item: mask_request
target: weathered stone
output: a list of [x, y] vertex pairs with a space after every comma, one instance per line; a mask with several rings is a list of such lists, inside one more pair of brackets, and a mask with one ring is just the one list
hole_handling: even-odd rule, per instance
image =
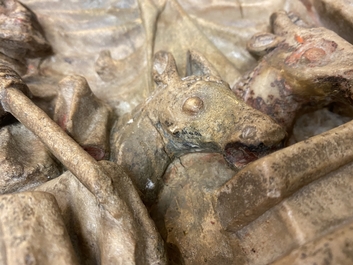
[[250, 73], [246, 75], [233, 87], [233, 91], [251, 106], [267, 114], [289, 131], [292, 127], [295, 118], [307, 108], [316, 109], [321, 108], [333, 102], [338, 102], [351, 105], [353, 101], [352, 75], [353, 71], [351, 63], [353, 56], [353, 49], [352, 45], [332, 31], [321, 27], [309, 27], [303, 24], [299, 18], [291, 13], [282, 12], [274, 13], [271, 17], [272, 28], [275, 35], [271, 35], [273, 39], [271, 43], [258, 40], [262, 35], [257, 35], [251, 39], [248, 45], [253, 50], [252, 46], [256, 46], [256, 52], [260, 53], [262, 47], [262, 52], [267, 53]]
[[309, 139], [311, 137], [327, 131], [339, 126], [351, 120], [349, 116], [344, 115], [340, 115], [335, 112], [330, 111], [327, 107], [313, 112], [306, 113], [299, 117], [297, 119], [293, 127], [292, 134], [288, 141], [288, 145], [291, 145], [295, 143]]
[[223, 227], [227, 230], [236, 231], [253, 221], [267, 210], [295, 192], [302, 187], [338, 168], [349, 162], [353, 161], [353, 153], [350, 146], [353, 129], [352, 130], [353, 122], [349, 122], [332, 130], [298, 143], [280, 151], [271, 154], [250, 164], [237, 174], [220, 188], [217, 195], [217, 210]]
[[336, 1], [328, 0], [306, 0], [306, 4], [309, 10], [313, 13], [315, 12], [317, 17], [316, 19], [320, 21], [322, 25], [329, 29], [334, 31], [343, 38], [353, 44], [353, 38], [351, 33], [353, 29], [353, 20], [351, 16], [353, 9], [349, 1], [345, 0], [334, 0]]
[[[12, 68], [2, 64], [0, 64], [0, 69], [1, 67], [0, 73], [2, 81], [0, 91], [0, 100], [2, 100], [4, 96], [4, 88], [9, 86], [13, 86], [20, 90], [23, 94], [30, 97], [30, 92], [28, 88], [25, 84], [21, 79], [18, 79], [18, 75]], [[0, 108], [0, 126], [4, 126], [8, 121], [8, 120], [12, 118], [11, 114], [7, 112], [4, 108], [4, 107], [1, 101]]]
[[1, 45], [0, 52], [13, 59], [24, 62], [25, 58], [29, 58], [38, 57], [49, 54], [51, 50], [50, 46], [43, 35], [42, 29], [38, 22], [35, 14], [16, 0], [3, 0], [0, 7], [0, 43]]
[[282, 128], [265, 115], [246, 105], [235, 96], [224, 81], [217, 75], [215, 70], [208, 61], [195, 52], [189, 52], [189, 76], [183, 78], [179, 76], [173, 56], [169, 53], [161, 52], [156, 54], [154, 66], [154, 78], [158, 87], [154, 93], [130, 115], [118, 120], [113, 128], [111, 141], [112, 147], [112, 160], [123, 167], [132, 179], [142, 194], [144, 202], [149, 206], [156, 201], [159, 191], [163, 187], [162, 176], [168, 166], [175, 158], [188, 153], [197, 152], [215, 152], [222, 153], [233, 167], [241, 167], [253, 160], [281, 147], [286, 134]]
[[61, 167], [56, 159], [51, 154], [43, 143], [30, 131], [21, 124], [17, 123], [0, 129], [0, 194], [9, 193], [28, 189], [32, 187], [37, 186], [54, 178], [61, 174]]
[[[35, 189], [53, 194], [58, 202], [59, 208], [78, 257], [81, 264], [157, 264], [166, 264], [164, 248], [164, 244], [157, 232], [155, 227], [139, 197], [139, 196], [131, 181], [121, 170], [118, 166], [110, 162], [104, 161], [99, 164], [104, 167], [106, 172], [110, 177], [115, 190], [115, 194], [109, 194], [102, 190], [100, 196], [104, 197], [106, 203], [101, 203], [99, 198], [93, 194], [83, 185], [78, 181], [76, 177], [69, 172], [64, 173], [62, 176]], [[105, 181], [99, 178], [94, 181]]]
[[270, 264], [277, 265], [285, 265], [289, 264], [296, 265], [322, 264], [333, 265], [337, 264], [344, 265], [348, 265], [352, 264], [353, 260], [353, 225], [350, 221], [350, 223], [344, 225], [335, 231], [327, 234], [294, 250], [284, 257], [275, 262]]
[[84, 77], [78, 76], [69, 76], [60, 81], [59, 86], [60, 86], [59, 93], [56, 103], [54, 114], [54, 119], [60, 126], [67, 133], [75, 140], [93, 157], [97, 160], [108, 159], [110, 150], [109, 143], [109, 134], [111, 127], [111, 109], [94, 95]]
[[39, 264], [51, 264], [55, 265], [78, 264], [71, 242], [62, 219], [60, 215], [60, 211], [54, 197], [48, 193], [40, 192], [27, 192], [0, 196], [0, 263], [6, 265]]
[[[94, 228], [101, 227], [97, 234], [90, 233], [87, 243], [98, 246], [88, 258], [89, 262], [97, 260], [103, 264], [111, 263], [118, 264], [165, 264], [163, 243], [156, 231], [153, 223], [148, 216], [147, 211], [130, 179], [119, 165], [104, 160], [99, 163], [88, 154], [53, 121], [48, 117], [46, 113], [33, 104], [16, 86], [25, 86], [20, 77], [10, 69], [2, 68], [11, 73], [8, 78], [0, 79], [0, 89], [2, 107], [11, 113], [37, 135], [50, 150], [75, 176], [86, 189], [86, 193], [90, 194], [92, 198], [85, 198], [84, 203], [94, 200], [95, 206], [85, 207], [79, 200], [80, 208], [76, 212], [82, 211], [84, 215], [79, 219], [86, 219], [89, 215], [86, 211], [98, 215], [95, 219], [100, 222]], [[53, 182], [49, 183], [55, 186], [51, 192], [55, 194], [57, 192], [62, 196], [62, 190], [66, 190], [66, 185], [61, 189]], [[144, 244], [137, 244], [137, 240], [141, 241], [144, 237]], [[120, 252], [115, 248], [121, 247]], [[81, 190], [82, 196], [85, 193]]]
[[[305, 245], [312, 241], [317, 241], [322, 237], [327, 239], [326, 235], [334, 230], [350, 221], [353, 216], [353, 198], [352, 194], [353, 186], [352, 178], [353, 164], [349, 163], [348, 165], [342, 167], [306, 186], [290, 197], [282, 201], [281, 203], [269, 210], [257, 219], [245, 227], [233, 234], [234, 242], [238, 242], [246, 259], [248, 264], [267, 264], [275, 260], [289, 252], [297, 253], [294, 249], [306, 250]], [[331, 241], [336, 242], [336, 236], [330, 235]], [[337, 241], [340, 242], [339, 235]], [[294, 253], [289, 256], [294, 257]], [[331, 263], [334, 264], [342, 264], [340, 263]]]
[[172, 264], [228, 264], [236, 260], [240, 261], [236, 247], [231, 242], [221, 226], [213, 206], [214, 191], [231, 177], [235, 172], [228, 167], [226, 162], [220, 154], [189, 154], [176, 159], [168, 169], [164, 177], [164, 187], [161, 192], [157, 203], [152, 207], [151, 214], [160, 232], [166, 243], [169, 258]]
[[[152, 212], [169, 250], [172, 262], [194, 264], [212, 263], [245, 264], [269, 262], [331, 230], [333, 224], [338, 224], [351, 214], [350, 203], [343, 206], [339, 204], [348, 193], [332, 184], [336, 188], [330, 191], [337, 199], [337, 204], [325, 200], [336, 200], [325, 194], [325, 189], [311, 190], [313, 185], [322, 181], [329, 172], [351, 162], [350, 139], [351, 124], [281, 151], [251, 164], [231, 179], [229, 189], [223, 184], [233, 175], [219, 154], [197, 154], [181, 156], [192, 151], [216, 151], [221, 153], [234, 165], [242, 166], [278, 148], [284, 133], [272, 120], [241, 103], [228, 112], [227, 107], [233, 106], [234, 96], [225, 92], [221, 77], [232, 83], [245, 71], [251, 68], [255, 61], [245, 49], [246, 41], [254, 32], [269, 30], [268, 17], [273, 11], [282, 8], [304, 11], [300, 1], [263, 1], [211, 2], [206, 6], [193, 1], [131, 1], [105, 0], [97, 2], [71, 1], [32, 0], [27, 3], [36, 9], [54, 46], [55, 55], [30, 66], [32, 75], [25, 80], [39, 80], [38, 84], [44, 91], [47, 80], [57, 80], [68, 74], [81, 74], [87, 78], [95, 94], [111, 104], [119, 114], [129, 111], [155, 89], [151, 84], [152, 58], [155, 48], [174, 51], [180, 74], [166, 53], [158, 53], [154, 76], [159, 86], [147, 102], [156, 100], [156, 95], [166, 93], [155, 103], [155, 109], [141, 119], [140, 114], [149, 110], [144, 103], [130, 115], [120, 119], [113, 140], [119, 139], [115, 160], [136, 173], [134, 181], [143, 192], [152, 190], [151, 202], [158, 196], [155, 178], [163, 188]], [[68, 173], [40, 187], [55, 194], [81, 262], [90, 264], [165, 263], [163, 244], [156, 231], [130, 180], [120, 167], [107, 162], [98, 163], [9, 83], [10, 89], [1, 94], [5, 108], [18, 114], [19, 120], [31, 128], [73, 174]], [[318, 68], [326, 70], [324, 75], [329, 77], [318, 90], [325, 93], [333, 87], [340, 89], [349, 88], [346, 93], [337, 94], [340, 100], [350, 102], [350, 80], [337, 79], [319, 59], [332, 54], [326, 42], [305, 43], [307, 35], [291, 36], [295, 29], [312, 26], [294, 14], [277, 13], [273, 22], [278, 45], [283, 37], [290, 45], [282, 50], [288, 58], [286, 68], [274, 60], [273, 65], [289, 75], [289, 80], [304, 78], [300, 73], [302, 60], [315, 72]], [[70, 121], [80, 125], [77, 130], [67, 122], [62, 123], [69, 133], [81, 144], [87, 140], [104, 146], [104, 135], [105, 114], [101, 115], [91, 109], [87, 110], [68, 94], [61, 101], [73, 103], [73, 108], [58, 104], [58, 121], [63, 121], [66, 113], [70, 113]], [[179, 89], [171, 93], [168, 86], [174, 79], [176, 87], [190, 85], [190, 92], [217, 87], [217, 91], [204, 93], [216, 102], [215, 107], [199, 94], [188, 94], [185, 99]], [[347, 52], [351, 46], [338, 39], [338, 47], [346, 47], [333, 61], [339, 74], [341, 62], [349, 68]], [[80, 83], [77, 96], [82, 92], [86, 101], [96, 106], [96, 99], [89, 96], [89, 89], [80, 90], [84, 82], [80, 78], [71, 84]], [[289, 92], [286, 110], [295, 113], [302, 102], [295, 102]], [[210, 105], [216, 110], [204, 119], [201, 127], [195, 121], [208, 111]], [[277, 76], [270, 73], [267, 79], [257, 78], [257, 85], [263, 85]], [[315, 198], [303, 193], [307, 189], [321, 199], [323, 204], [315, 203]], [[185, 66], [185, 56], [190, 47], [199, 50], [188, 53], [190, 63]], [[164, 170], [176, 158], [175, 164], [163, 179]], [[291, 202], [290, 197], [295, 191], [303, 197]], [[206, 55], [217, 67], [212, 67], [198, 52]], [[52, 100], [56, 93], [46, 93], [43, 99]], [[302, 236], [306, 222], [310, 224], [306, 235]], [[47, 113], [54, 111], [51, 104], [47, 102]], [[292, 89], [306, 88], [292, 82]], [[211, 135], [212, 141], [201, 139], [205, 135]], [[320, 30], [306, 29], [320, 36]], [[173, 124], [181, 125], [174, 130], [170, 121], [173, 117]], [[262, 56], [262, 50], [252, 51]], [[282, 110], [274, 108], [275, 115]], [[318, 205], [318, 211], [309, 209]], [[320, 212], [325, 204], [330, 206]]]

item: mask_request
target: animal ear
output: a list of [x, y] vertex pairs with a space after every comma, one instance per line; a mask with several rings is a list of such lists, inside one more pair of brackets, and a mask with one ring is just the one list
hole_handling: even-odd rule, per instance
[[208, 75], [210, 76], [219, 77], [220, 79], [220, 76], [216, 69], [214, 68], [212, 64], [208, 62], [206, 58], [205, 58], [199, 53], [193, 50], [189, 50], [187, 56], [187, 66], [186, 68], [187, 76], [193, 75], [200, 76]]
[[180, 79], [175, 61], [175, 60], [172, 54], [168, 52], [163, 51], [159, 51], [154, 55], [153, 69], [152, 71], [154, 80], [157, 84], [161, 83], [168, 84], [173, 82], [174, 81], [180, 81]]
[[302, 31], [303, 22], [305, 26], [305, 23], [292, 13], [287, 13], [286, 11], [282, 10], [272, 14], [270, 18], [270, 23], [272, 27], [272, 31], [277, 35], [282, 36], [293, 36], [297, 33], [299, 36], [301, 29]]
[[254, 35], [253, 35], [249, 41], [248, 40], [247, 47], [248, 51], [256, 57], [261, 57], [268, 53], [272, 50], [276, 48], [284, 39], [283, 37], [278, 36], [271, 33], [258, 33]]

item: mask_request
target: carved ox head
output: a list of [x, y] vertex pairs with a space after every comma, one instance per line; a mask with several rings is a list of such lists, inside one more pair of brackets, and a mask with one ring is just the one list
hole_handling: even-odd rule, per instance
[[187, 77], [183, 78], [179, 76], [173, 56], [166, 52], [160, 52], [155, 55], [154, 70], [154, 78], [158, 86], [156, 92], [147, 100], [151, 110], [150, 117], [165, 142], [165, 149], [170, 156], [179, 156], [186, 153], [195, 152], [216, 152], [223, 153], [227, 161], [233, 166], [240, 167], [280, 147], [285, 135], [284, 130], [269, 117], [247, 105], [234, 94], [210, 64], [196, 52], [189, 52], [188, 57]]

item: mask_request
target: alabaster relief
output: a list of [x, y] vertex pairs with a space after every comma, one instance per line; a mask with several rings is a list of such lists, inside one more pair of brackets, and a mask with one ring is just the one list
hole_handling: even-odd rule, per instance
[[[0, 3], [0, 190], [0, 264], [321, 264], [352, 264], [353, 239], [351, 231], [353, 211], [352, 182], [352, 107], [352, 73], [349, 5], [344, 1], [315, 0], [301, 1], [206, 2], [202, 4], [191, 1], [105, 1], [97, 2], [77, 1], [23, 1], [5, 0]], [[337, 21], [337, 16], [345, 18], [343, 23]]]

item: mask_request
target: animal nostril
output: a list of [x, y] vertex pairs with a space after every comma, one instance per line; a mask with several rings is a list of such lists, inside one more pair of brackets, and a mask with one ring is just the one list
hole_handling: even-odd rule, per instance
[[257, 132], [257, 131], [256, 127], [252, 126], [246, 126], [242, 131], [241, 136], [243, 139], [247, 139], [252, 138], [252, 139], [256, 138]]
[[177, 131], [173, 132], [173, 135], [177, 137], [180, 137], [180, 131]]
[[183, 111], [190, 115], [194, 115], [198, 113], [203, 107], [204, 104], [203, 103], [202, 99], [201, 99], [198, 97], [194, 96], [187, 99], [184, 103], [182, 109]]

